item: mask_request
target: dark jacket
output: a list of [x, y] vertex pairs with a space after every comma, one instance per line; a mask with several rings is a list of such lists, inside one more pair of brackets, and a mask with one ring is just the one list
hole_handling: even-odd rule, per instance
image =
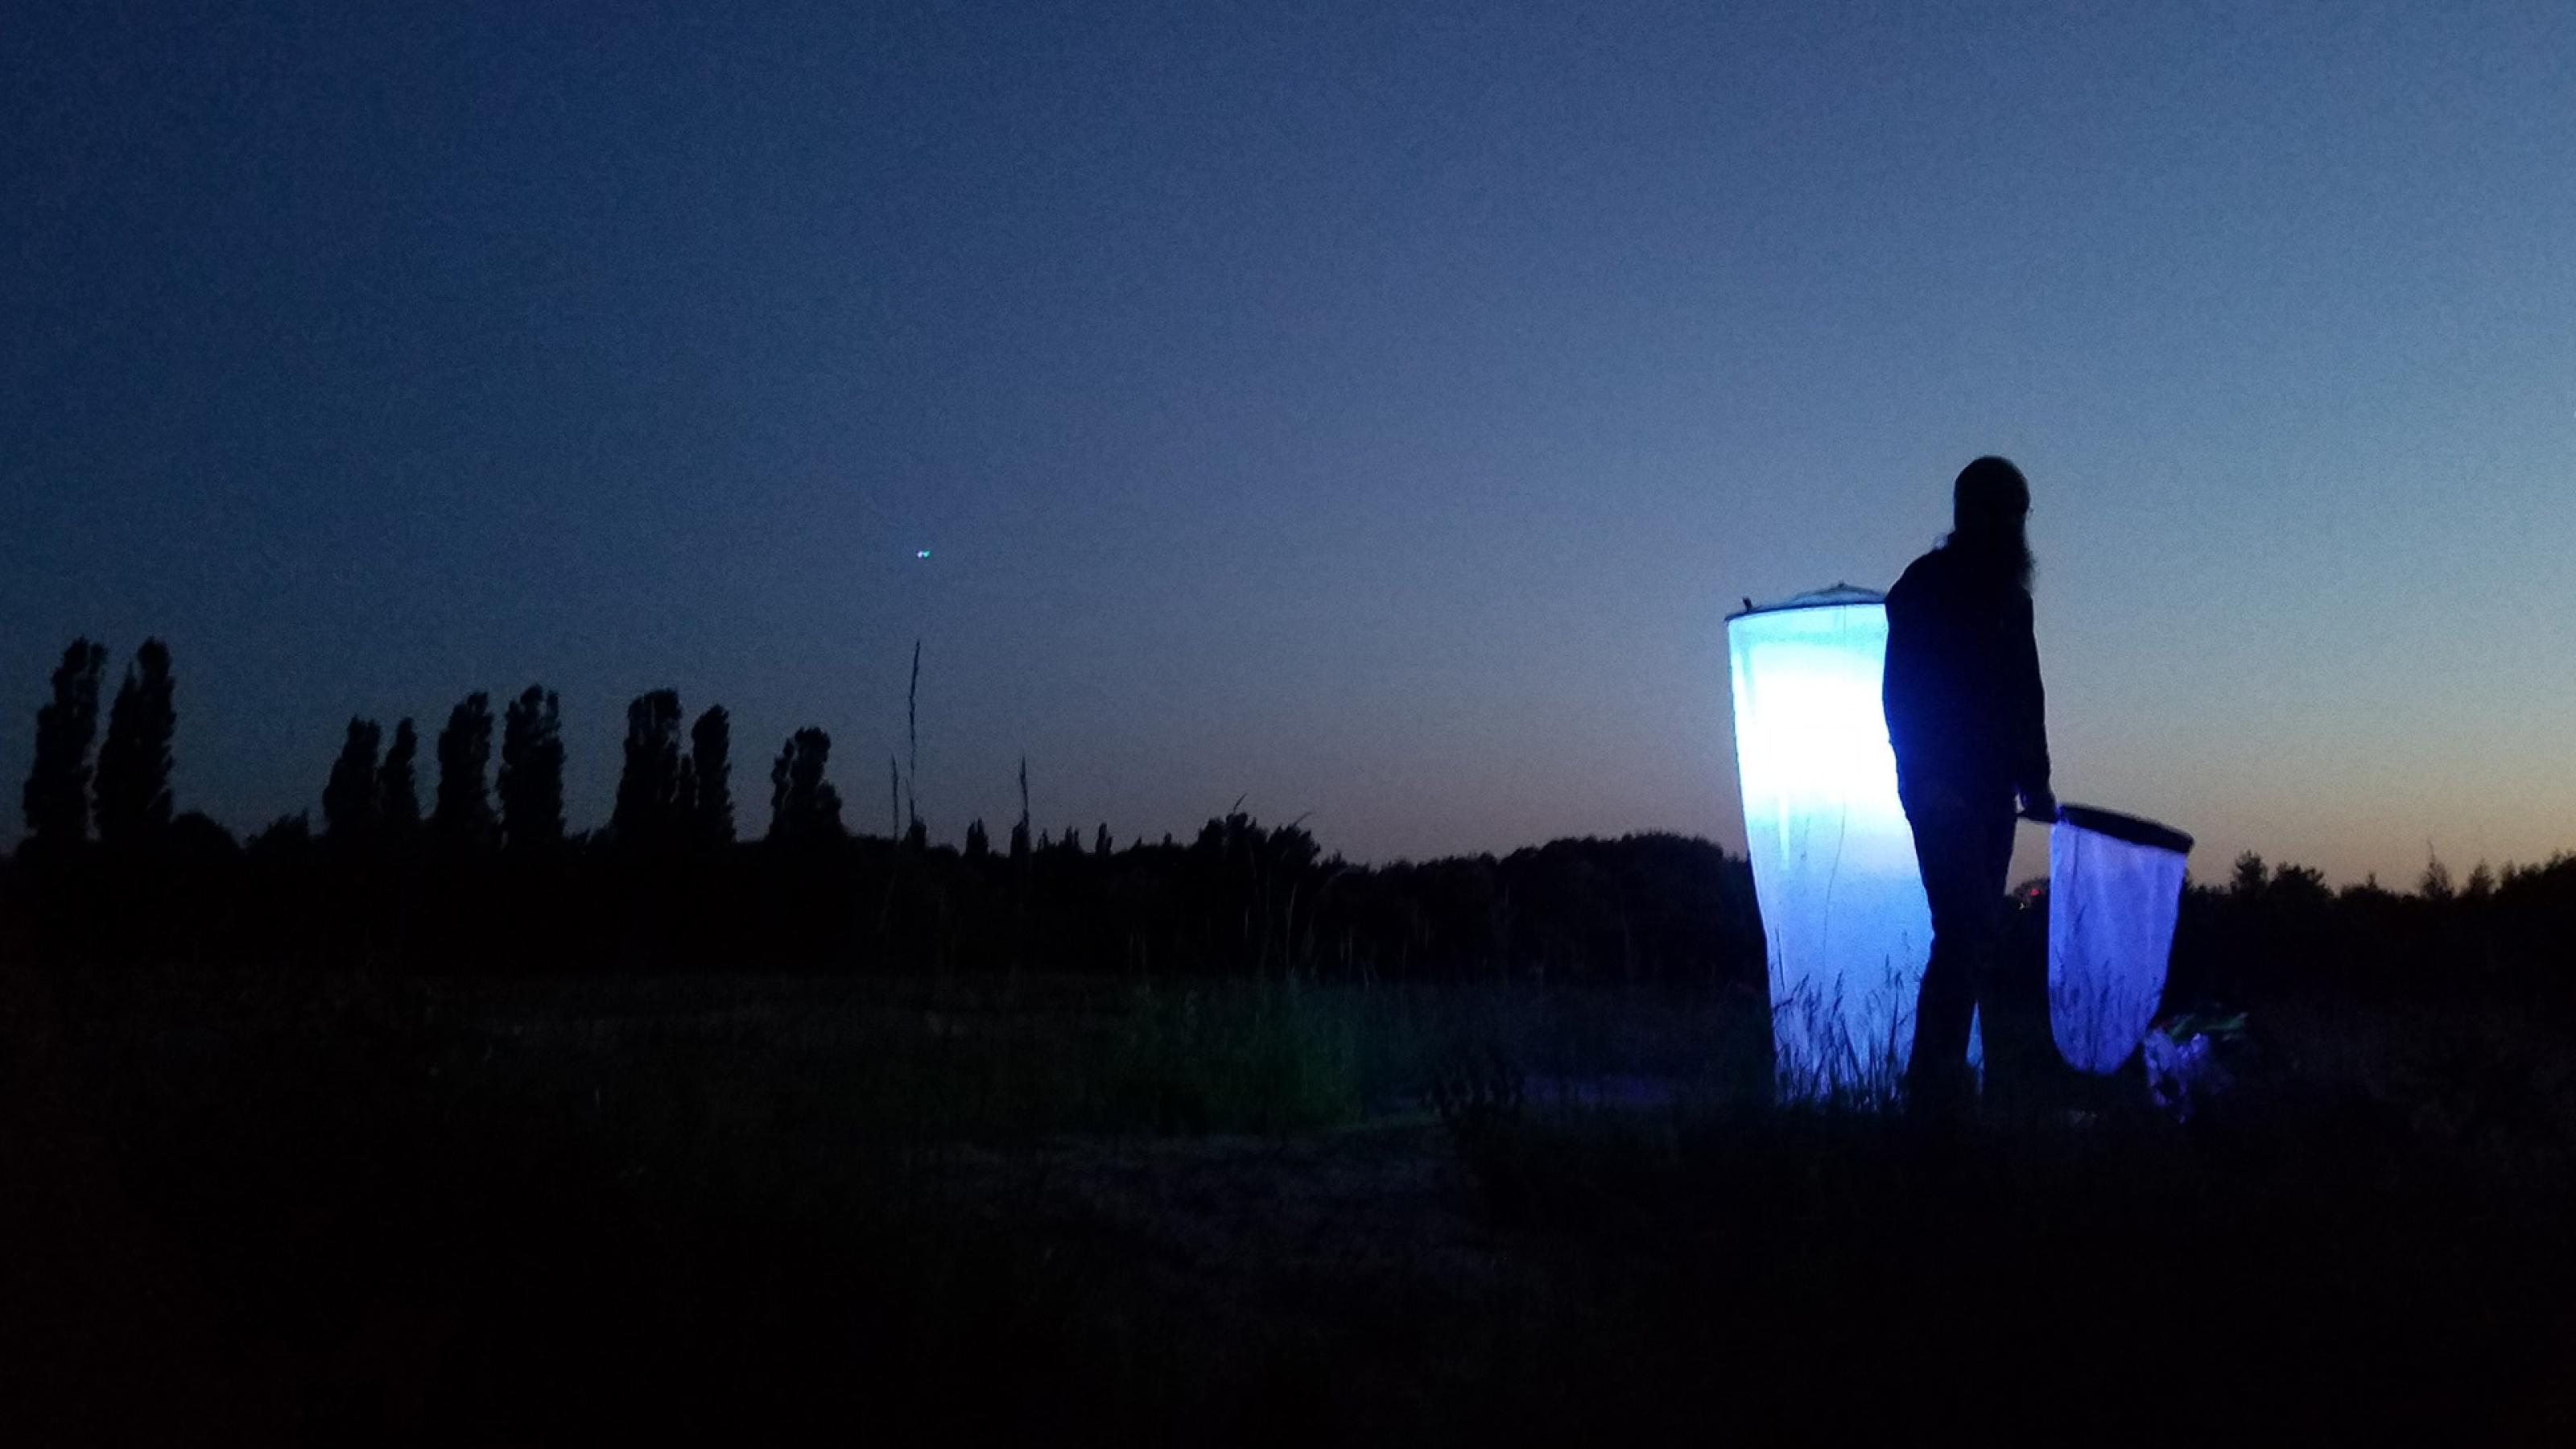
[[1883, 682], [1883, 701], [1902, 794], [1910, 803], [1925, 786], [1946, 786], [1971, 803], [1992, 801], [2009, 810], [2013, 794], [2044, 795], [2050, 788], [2043, 692], [2034, 636], [2032, 600], [2026, 590], [1979, 567], [1963, 553], [1946, 545], [1916, 559], [1886, 596], [1889, 633]]

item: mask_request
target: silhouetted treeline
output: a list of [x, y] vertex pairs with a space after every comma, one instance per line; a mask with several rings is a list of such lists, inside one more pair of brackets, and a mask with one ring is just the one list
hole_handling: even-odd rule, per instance
[[[144, 855], [96, 846], [12, 862], [11, 891], [56, 954], [91, 959], [510, 973], [645, 971], [1073, 972], [1148, 975], [1285, 974], [1354, 981], [1544, 980], [1568, 984], [1660, 984], [1760, 989], [1761, 934], [1747, 863], [1706, 841], [1663, 834], [1560, 841], [1507, 854], [1364, 867], [1324, 854], [1304, 828], [1266, 826], [1239, 812], [1208, 822], [1194, 839], [1101, 848], [1099, 831], [1039, 835], [1021, 856], [990, 850], [979, 821], [963, 850], [845, 833], [643, 849], [603, 833], [542, 848], [452, 850], [429, 830], [347, 843], [288, 820], [241, 846], [203, 816], [179, 816]], [[2566, 1004], [2576, 985], [2576, 857], [2443, 890], [2327, 889], [2312, 871], [2248, 862], [2228, 883], [2190, 887], [2184, 901], [2167, 1003], [2248, 1002], [2324, 988], [2375, 995], [2505, 991]], [[2046, 932], [2044, 899], [2021, 912], [2016, 933], [2035, 965]]]
[[[352, 719], [322, 786], [322, 829], [288, 816], [240, 843], [204, 815], [173, 813], [170, 780], [175, 714], [170, 653], [155, 640], [137, 650], [94, 749], [106, 650], [84, 639], [68, 648], [38, 715], [36, 747], [22, 802], [29, 833], [5, 874], [14, 909], [59, 958], [512, 973], [616, 970], [1299, 974], [1343, 980], [1680, 984], [1761, 989], [1763, 940], [1747, 864], [1705, 841], [1661, 834], [1560, 841], [1507, 854], [1364, 867], [1327, 854], [1302, 826], [1265, 826], [1239, 809], [1207, 822], [1192, 840], [1118, 845], [1106, 824], [1034, 832], [1023, 761], [1020, 812], [1001, 851], [978, 819], [959, 848], [933, 844], [905, 798], [888, 815], [900, 838], [853, 834], [829, 773], [831, 736], [810, 726], [789, 735], [774, 758], [765, 833], [737, 841], [728, 713], [712, 706], [688, 726], [676, 691], [650, 691], [630, 705], [616, 810], [599, 832], [566, 831], [558, 699], [533, 684], [503, 708], [496, 812], [492, 708], [482, 692], [459, 701], [436, 738], [430, 810], [423, 816], [414, 724]], [[2576, 857], [2453, 881], [2437, 863], [2405, 894], [2370, 884], [2334, 891], [2313, 871], [2243, 857], [2225, 883], [2191, 886], [2182, 905], [2168, 1005], [2339, 987], [2374, 992], [2514, 989], [2565, 1001], [2576, 981]], [[2045, 895], [2016, 916], [2017, 949], [2029, 969], [2044, 960]]]
[[[1575, 983], [1759, 984], [1762, 952], [1746, 864], [1704, 841], [1666, 835], [1563, 841], [1511, 854], [1367, 867], [1324, 856], [1303, 828], [1265, 826], [1239, 812], [1208, 824], [1194, 840], [1108, 848], [1071, 830], [1015, 857], [983, 848], [980, 826], [965, 849], [835, 833], [649, 850], [604, 833], [541, 851], [447, 849], [433, 832], [315, 833], [294, 817], [240, 845], [199, 816], [143, 857], [93, 848], [11, 864], [13, 895], [40, 919], [49, 951], [78, 958], [463, 972], [664, 971], [1079, 972], [1153, 974], [1296, 973], [1329, 979], [1408, 981], [1539, 978]], [[140, 895], [152, 910], [122, 909]]]
[[2438, 860], [2429, 864], [2412, 891], [2401, 893], [2371, 881], [2334, 890], [2318, 871], [2289, 864], [2273, 867], [2251, 853], [2240, 857], [2226, 881], [2191, 885], [2182, 903], [2168, 1003], [2198, 999], [2249, 1000], [2323, 985], [2374, 995], [2508, 991], [2539, 1005], [2576, 1005], [2576, 857], [2562, 853], [2541, 864], [2493, 870], [2481, 863], [2461, 887]]
[[493, 708], [482, 691], [460, 699], [437, 734], [424, 814], [415, 723], [352, 718], [321, 784], [321, 830], [295, 815], [256, 832], [245, 847], [203, 815], [173, 816], [169, 783], [175, 719], [170, 654], [155, 640], [139, 650], [94, 751], [105, 648], [82, 639], [68, 648], [38, 719], [37, 751], [22, 801], [31, 834], [7, 871], [12, 894], [50, 952], [70, 957], [456, 971], [777, 970], [1303, 973], [1354, 980], [1527, 979], [1758, 984], [1762, 949], [1747, 867], [1707, 843], [1664, 835], [1563, 842], [1507, 855], [1364, 868], [1327, 855], [1303, 827], [1266, 827], [1239, 810], [1209, 821], [1193, 841], [1117, 845], [1106, 822], [1033, 834], [1025, 761], [1006, 854], [976, 820], [960, 849], [932, 845], [899, 770], [890, 763], [890, 838], [853, 834], [829, 772], [833, 739], [819, 727], [792, 731], [775, 756], [765, 834], [737, 842], [728, 712], [709, 707], [689, 726], [676, 690], [652, 690], [630, 703], [614, 812], [600, 831], [574, 836], [564, 822], [558, 697], [533, 684], [502, 709], [495, 811]]

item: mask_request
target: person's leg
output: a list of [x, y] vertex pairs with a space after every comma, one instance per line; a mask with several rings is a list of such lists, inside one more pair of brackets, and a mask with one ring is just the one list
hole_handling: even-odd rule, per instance
[[1978, 958], [1977, 1017], [1983, 1042], [1988, 1093], [2014, 1099], [2042, 1081], [2054, 1049], [2049, 1035], [2044, 968], [2040, 980], [2030, 980], [2022, 962], [2006, 959], [2004, 908], [2017, 818], [2007, 808], [1975, 821], [1972, 854], [1973, 880], [1962, 883], [1962, 909], [1975, 912], [1974, 937], [1983, 944]]
[[1963, 811], [1927, 806], [1908, 810], [1934, 935], [1918, 995], [1914, 1035], [1905, 1079], [1909, 1097], [1963, 1097], [1969, 1084], [1966, 1056], [1984, 954], [1983, 927], [1974, 905], [1985, 853], [1973, 820]]

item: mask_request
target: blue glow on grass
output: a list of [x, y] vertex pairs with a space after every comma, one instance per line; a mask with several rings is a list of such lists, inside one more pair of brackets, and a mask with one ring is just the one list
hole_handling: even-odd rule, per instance
[[1728, 620], [1736, 746], [1750, 860], [1766, 935], [1772, 980], [1775, 1057], [1783, 1090], [1796, 1095], [1891, 1086], [1910, 1049], [1915, 1000], [1930, 941], [1930, 920], [1909, 828], [1899, 799], [1880, 693], [1888, 628], [1881, 596], [1858, 589], [1840, 589]]

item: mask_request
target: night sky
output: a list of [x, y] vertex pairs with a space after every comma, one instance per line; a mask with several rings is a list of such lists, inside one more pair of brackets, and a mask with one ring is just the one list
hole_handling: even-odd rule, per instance
[[48, 671], [71, 636], [171, 642], [180, 677], [179, 800], [241, 829], [314, 805], [349, 714], [437, 725], [464, 691], [561, 690], [577, 829], [605, 818], [629, 696], [659, 686], [732, 708], [745, 832], [766, 825], [766, 760], [793, 726], [825, 726], [853, 825], [882, 831], [912, 641], [925, 641], [920, 802], [936, 837], [1015, 815], [1014, 766], [1027, 753], [1039, 826], [1186, 834], [1239, 797], [1361, 859], [1515, 847], [1561, 834], [1672, 827], [1739, 844], [1720, 619], [1734, 604], [1845, 580], [1882, 587], [1945, 529], [1949, 478], [1980, 451], [2012, 455], [2034, 481], [2039, 625], [2061, 792], [2196, 831], [2204, 876], [2241, 848], [2409, 883], [2433, 846], [2457, 868], [2576, 844], [2576, 6], [1307, 5], [419, 6], [11, 6], [0, 41], [0, 751], [14, 808]]

